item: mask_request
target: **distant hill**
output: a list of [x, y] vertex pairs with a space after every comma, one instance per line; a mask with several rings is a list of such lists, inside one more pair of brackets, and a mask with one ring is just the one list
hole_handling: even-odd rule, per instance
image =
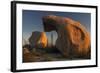
[[23, 38], [22, 39], [22, 46], [27, 45], [25, 44], [29, 44], [29, 41]]

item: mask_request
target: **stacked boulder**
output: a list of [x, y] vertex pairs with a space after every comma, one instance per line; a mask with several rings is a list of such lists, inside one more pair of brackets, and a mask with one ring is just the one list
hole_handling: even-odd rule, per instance
[[34, 48], [45, 48], [47, 45], [47, 38], [45, 32], [34, 31], [33, 33], [32, 31], [32, 34], [29, 39], [29, 41], [30, 45]]

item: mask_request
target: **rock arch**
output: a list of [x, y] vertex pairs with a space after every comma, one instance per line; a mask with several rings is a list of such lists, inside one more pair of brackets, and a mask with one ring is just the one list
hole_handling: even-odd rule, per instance
[[81, 57], [90, 58], [90, 35], [89, 33], [83, 25], [78, 22], [73, 20], [69, 18], [62, 17], [51, 15], [47, 16], [44, 16], [43, 19], [43, 23], [45, 31], [50, 31], [55, 30], [58, 34], [58, 38], [56, 42], [56, 47], [61, 51], [64, 56], [72, 58], [73, 57]]

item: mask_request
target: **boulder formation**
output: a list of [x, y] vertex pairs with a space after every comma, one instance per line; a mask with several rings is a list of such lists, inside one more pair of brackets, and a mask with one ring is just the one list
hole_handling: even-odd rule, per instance
[[51, 15], [47, 16], [44, 16], [43, 19], [43, 23], [45, 31], [49, 31], [47, 32], [54, 30], [57, 32], [58, 36], [57, 40], [56, 41], [56, 46], [62, 54], [66, 57], [71, 57], [69, 58], [77, 57], [81, 57], [90, 58], [90, 45], [91, 47], [90, 42], [90, 35], [89, 33], [84, 26], [80, 23], [69, 18], [57, 16]]
[[32, 31], [32, 34], [30, 38], [29, 37], [29, 42], [32, 47], [35, 48], [45, 48], [47, 45], [47, 38], [45, 32], [34, 31], [33, 33]]

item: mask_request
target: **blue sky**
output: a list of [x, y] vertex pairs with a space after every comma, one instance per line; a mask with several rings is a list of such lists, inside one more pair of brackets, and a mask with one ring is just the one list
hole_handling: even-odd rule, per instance
[[[27, 10], [23, 10], [22, 25], [23, 26], [22, 30], [23, 34], [23, 38], [27, 40], [31, 35], [33, 31], [44, 31], [44, 29], [42, 23], [42, 18], [43, 16], [52, 15], [60, 16], [64, 17], [68, 17], [74, 20], [78, 21], [86, 27], [89, 32], [90, 32], [91, 22], [91, 14], [89, 13], [83, 13], [69, 12], [57, 12], [45, 11], [41, 11]], [[54, 35], [54, 40], [55, 38], [54, 43], [55, 41], [57, 37], [57, 36], [56, 32], [50, 32], [48, 33], [46, 33], [49, 38], [48, 37], [49, 41], [51, 41], [51, 37], [50, 39], [51, 33], [55, 34]]]

